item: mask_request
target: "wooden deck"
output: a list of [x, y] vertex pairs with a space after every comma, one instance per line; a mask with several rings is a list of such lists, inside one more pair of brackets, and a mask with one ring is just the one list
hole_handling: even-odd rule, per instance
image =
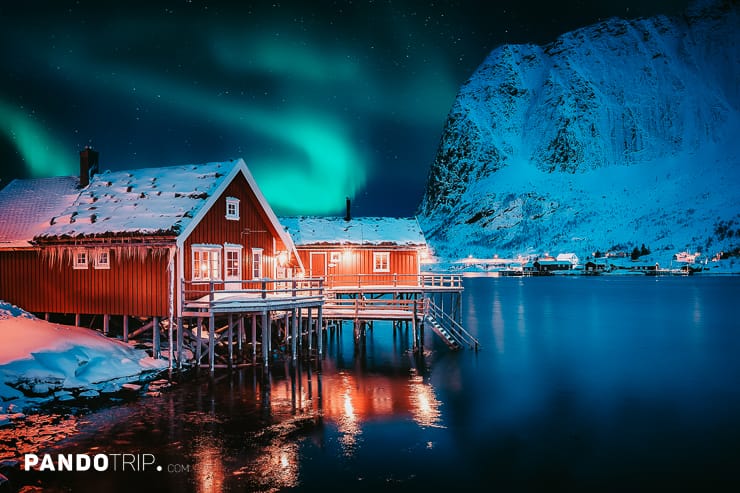
[[372, 299], [355, 298], [351, 299], [336, 299], [326, 300], [323, 310], [324, 318], [331, 320], [390, 320], [409, 321], [423, 318], [426, 312], [426, 300], [422, 298], [418, 299]]
[[323, 306], [325, 296], [322, 278], [313, 279], [268, 279], [257, 281], [235, 281], [184, 282], [182, 292], [183, 306], [182, 317], [207, 317], [213, 314], [254, 313], [280, 311]]

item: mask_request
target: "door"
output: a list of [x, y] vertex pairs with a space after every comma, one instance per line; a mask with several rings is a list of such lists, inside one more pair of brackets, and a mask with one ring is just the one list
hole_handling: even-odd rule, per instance
[[239, 245], [230, 245], [226, 244], [224, 248], [224, 270], [225, 290], [236, 290], [241, 289], [242, 271], [242, 247]]
[[326, 277], [326, 269], [327, 271], [326, 261], [327, 257], [326, 252], [310, 252], [310, 273], [311, 277]]

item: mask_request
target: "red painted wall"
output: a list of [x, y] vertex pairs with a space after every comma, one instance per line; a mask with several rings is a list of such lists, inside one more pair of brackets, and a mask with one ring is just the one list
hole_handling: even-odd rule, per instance
[[[361, 282], [367, 282], [372, 284], [391, 285], [395, 282], [399, 284], [416, 284], [419, 271], [418, 254], [417, 250], [412, 248], [386, 247], [360, 247], [342, 248], [329, 246], [313, 247], [297, 246], [298, 250], [308, 275], [316, 275], [311, 271], [310, 252], [326, 252], [327, 264], [331, 264], [331, 252], [341, 252], [341, 260], [333, 266], [327, 266], [327, 272], [329, 279], [329, 285], [357, 285], [359, 273], [367, 276], [360, 276]], [[374, 259], [373, 252], [389, 252], [389, 273], [374, 273]]]
[[149, 250], [143, 262], [139, 258], [126, 255], [117, 255], [115, 249], [111, 249], [110, 270], [95, 269], [90, 262], [88, 269], [74, 270], [67, 256], [51, 265], [48, 259], [37, 250], [0, 251], [0, 299], [13, 303], [28, 311], [35, 312], [127, 315], [147, 317], [152, 316], [167, 316], [169, 312], [169, 275], [167, 271], [168, 258], [166, 249], [160, 249], [161, 255], [154, 255]]

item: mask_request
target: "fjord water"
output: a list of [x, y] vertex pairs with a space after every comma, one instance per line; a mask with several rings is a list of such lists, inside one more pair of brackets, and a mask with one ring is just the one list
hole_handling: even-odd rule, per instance
[[737, 317], [740, 277], [695, 277], [683, 278], [609, 277], [597, 278], [466, 278], [462, 306], [466, 328], [480, 339], [482, 350], [451, 352], [427, 329], [423, 353], [409, 352], [410, 328], [394, 332], [389, 324], [376, 323], [362, 348], [355, 348], [351, 327], [329, 336], [327, 354], [319, 369], [315, 360], [292, 372], [286, 363], [275, 362], [269, 375], [252, 368], [187, 379], [161, 395], [99, 410], [81, 418], [80, 433], [49, 450], [54, 453], [153, 453], [164, 471], [131, 472], [37, 473], [36, 477], [46, 489], [60, 491], [278, 491], [372, 491], [392, 489], [407, 491], [515, 491], [538, 490], [595, 491], [714, 490], [738, 488], [740, 480], [735, 472], [740, 463], [740, 322]]

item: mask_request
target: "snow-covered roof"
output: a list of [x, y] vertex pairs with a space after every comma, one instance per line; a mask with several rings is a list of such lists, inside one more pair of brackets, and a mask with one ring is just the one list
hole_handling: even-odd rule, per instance
[[177, 235], [186, 228], [234, 168], [240, 161], [231, 161], [108, 172], [93, 176], [90, 183], [72, 204], [65, 208], [60, 208], [49, 226], [38, 234], [39, 238], [99, 236], [111, 236], [129, 234], [152, 235], [156, 234]]
[[366, 217], [353, 218], [349, 221], [336, 217], [281, 217], [280, 221], [293, 238], [296, 245], [304, 246], [313, 245], [345, 244], [364, 245], [389, 245], [426, 246], [426, 241], [416, 218]]
[[29, 246], [31, 240], [49, 226], [50, 219], [72, 204], [78, 196], [80, 191], [78, 187], [79, 181], [77, 177], [54, 177], [50, 178], [26, 179], [14, 180], [0, 191], [0, 248], [13, 248]]

